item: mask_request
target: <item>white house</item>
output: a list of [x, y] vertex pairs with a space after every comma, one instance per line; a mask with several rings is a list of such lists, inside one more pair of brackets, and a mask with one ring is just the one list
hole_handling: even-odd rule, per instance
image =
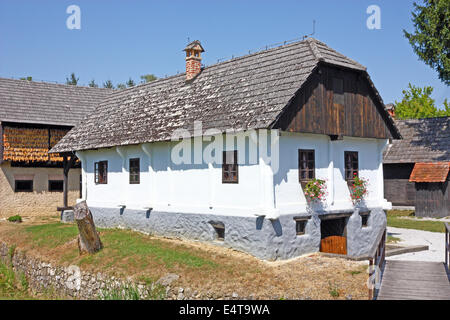
[[[342, 238], [344, 249], [336, 252], [363, 258], [375, 246], [386, 226], [385, 210], [391, 206], [383, 197], [383, 178], [382, 153], [389, 139], [401, 137], [364, 67], [314, 39], [308, 39], [205, 67], [201, 66], [202, 45], [196, 40], [186, 47], [186, 73], [119, 91], [102, 102], [96, 110], [62, 139], [50, 152], [76, 154], [82, 163], [82, 195], [90, 207], [96, 224], [103, 227], [126, 227], [152, 234], [210, 241], [250, 253], [262, 259], [285, 259], [325, 249], [324, 240]], [[302, 188], [312, 178], [326, 180], [327, 197], [320, 205], [309, 206]], [[355, 174], [368, 180], [368, 196], [356, 208], [351, 200], [349, 187]]]

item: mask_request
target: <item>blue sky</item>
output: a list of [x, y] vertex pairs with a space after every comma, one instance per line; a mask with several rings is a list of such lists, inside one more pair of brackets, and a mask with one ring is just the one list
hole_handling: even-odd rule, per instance
[[[400, 99], [409, 82], [419, 86], [431, 85], [435, 88], [433, 96], [440, 106], [445, 98], [450, 98], [450, 89], [438, 79], [437, 73], [418, 59], [403, 35], [402, 29], [412, 30], [411, 13], [413, 1], [403, 0], [349, 0], [331, 1], [322, 0], [299, 1], [234, 0], [220, 1], [211, 0], [167, 1], [109, 0], [84, 1], [46, 0], [35, 1], [13, 0], [0, 0], [0, 77], [12, 78], [31, 76], [36, 80], [64, 82], [72, 71], [80, 78], [80, 84], [86, 85], [93, 79], [100, 84], [109, 79], [115, 84], [126, 81], [131, 76], [137, 83], [141, 74], [152, 73], [159, 77], [175, 74], [185, 68], [183, 50], [188, 38], [201, 41], [206, 51], [203, 61], [206, 65], [216, 63], [218, 59], [244, 55], [249, 51], [286, 40], [298, 38], [312, 32], [312, 19], [316, 20], [316, 38], [333, 48], [366, 66], [385, 103]], [[67, 15], [66, 8], [73, 3], [81, 8], [81, 30], [69, 30], [66, 26]], [[366, 26], [367, 6], [377, 4], [381, 10], [381, 30], [369, 30]]]

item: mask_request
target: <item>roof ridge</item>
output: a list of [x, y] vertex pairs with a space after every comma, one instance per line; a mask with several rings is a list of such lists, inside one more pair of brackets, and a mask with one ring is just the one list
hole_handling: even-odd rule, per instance
[[[219, 66], [242, 59], [273, 51], [282, 47], [287, 47], [297, 45], [306, 41], [304, 39], [299, 41], [295, 41], [270, 48], [262, 50], [248, 54], [245, 54], [241, 56], [234, 57], [230, 59], [222, 61], [209, 65], [202, 67], [202, 71], [211, 68]], [[149, 85], [150, 87], [165, 80], [167, 80], [184, 75], [185, 75], [185, 72], [181, 72], [176, 74], [167, 76], [163, 78], [159, 78], [153, 81], [145, 83], [140, 83], [134, 86], [114, 91], [117, 92], [116, 93], [139, 87], [143, 87]]]
[[251, 53], [240, 56], [234, 57], [230, 59], [222, 61], [209, 65], [205, 66], [204, 69], [218, 66], [224, 64], [250, 57], [269, 52], [274, 51], [283, 47], [287, 47], [297, 45], [305, 42], [305, 40], [301, 40], [299, 41], [295, 41], [283, 44], [278, 46], [265, 49]]
[[325, 61], [326, 59], [322, 54], [320, 49], [317, 47], [317, 43], [318, 44], [327, 48], [326, 49], [339, 56], [342, 58], [347, 60], [353, 64], [354, 64], [365, 71], [367, 71], [367, 69], [365, 66], [353, 59], [352, 59], [345, 55], [332, 48], [325, 43], [318, 40], [314, 38], [311, 37], [306, 39], [312, 48], [312, 51], [314, 48], [313, 54], [317, 55], [319, 61]]
[[316, 59], [318, 61], [323, 61], [325, 60], [323, 56], [317, 47], [316, 42], [317, 40], [314, 38], [306, 38], [304, 41], [308, 44], [311, 51], [313, 55]]
[[44, 81], [38, 81], [23, 79], [16, 79], [12, 78], [0, 77], [0, 81], [4, 80], [16, 82], [23, 82], [29, 84], [45, 85], [58, 86], [62, 86], [68, 88], [83, 88], [96, 90], [109, 91], [115, 91], [115, 89], [106, 88], [94, 87], [87, 86], [83, 85], [70, 85], [62, 83], [55, 83]]
[[431, 120], [436, 119], [450, 119], [450, 116], [437, 116], [435, 117], [418, 118], [406, 119], [397, 119], [394, 121], [398, 122], [415, 121]]

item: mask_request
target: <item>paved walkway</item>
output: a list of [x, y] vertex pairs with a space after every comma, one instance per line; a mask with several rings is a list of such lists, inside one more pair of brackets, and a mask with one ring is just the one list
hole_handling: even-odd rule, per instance
[[398, 261], [390, 260], [386, 262], [385, 270], [377, 300], [450, 300], [450, 284], [443, 262]]
[[428, 245], [430, 250], [403, 254], [387, 257], [386, 260], [418, 261], [439, 262], [443, 262], [445, 259], [445, 233], [441, 233], [417, 230], [413, 229], [408, 229], [389, 227], [388, 226], [387, 231], [389, 235], [402, 239], [402, 241], [396, 244], [409, 246], [422, 245]]

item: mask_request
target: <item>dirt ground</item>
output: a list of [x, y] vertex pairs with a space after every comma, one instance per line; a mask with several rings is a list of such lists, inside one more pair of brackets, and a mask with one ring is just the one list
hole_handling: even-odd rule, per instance
[[[231, 296], [235, 292], [242, 298], [265, 299], [368, 299], [368, 291], [366, 284], [368, 275], [366, 271], [367, 262], [357, 262], [342, 258], [328, 257], [315, 253], [289, 260], [272, 262], [259, 260], [247, 254], [215, 245], [192, 241], [146, 236], [135, 232], [123, 231], [135, 236], [151, 239], [172, 250], [188, 250], [197, 256], [210, 261], [218, 267], [200, 268], [189, 268], [180, 263], [169, 269], [149, 261], [144, 270], [138, 270], [135, 264], [126, 265], [132, 258], [128, 257], [122, 261], [109, 262], [107, 266], [97, 263], [88, 263], [80, 264], [81, 270], [100, 272], [126, 277], [147, 276], [152, 279], [156, 279], [168, 273], [176, 273], [181, 277], [174, 285], [200, 292], [208, 292], [211, 297]], [[26, 218], [22, 224], [16, 224], [0, 219], [0, 241], [16, 245], [17, 249], [26, 250], [27, 254], [31, 254], [53, 264], [63, 264], [61, 257], [69, 252], [77, 252], [77, 246], [74, 239], [54, 248], [49, 248], [33, 244], [23, 231], [26, 226], [53, 223], [59, 220], [55, 217], [48, 218]]]

